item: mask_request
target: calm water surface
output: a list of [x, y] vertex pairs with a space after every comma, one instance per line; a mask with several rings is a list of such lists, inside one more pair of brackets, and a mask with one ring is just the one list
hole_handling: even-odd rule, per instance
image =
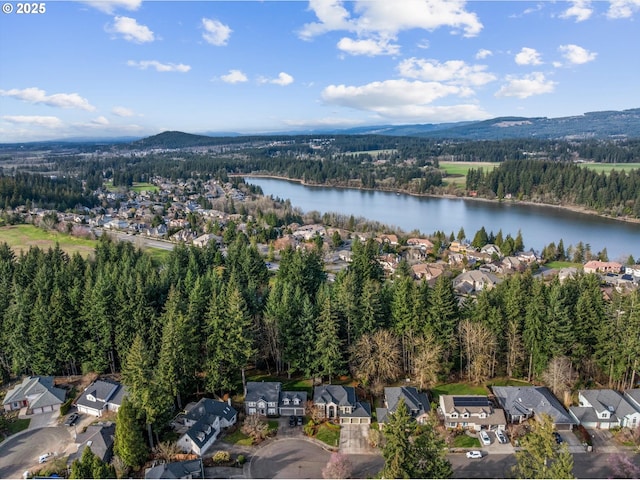
[[306, 212], [315, 210], [321, 213], [334, 212], [362, 217], [400, 228], [408, 232], [415, 229], [427, 234], [440, 231], [457, 233], [462, 226], [467, 236], [471, 239], [483, 225], [487, 231], [497, 233], [501, 228], [505, 237], [509, 232], [514, 238], [521, 229], [526, 248], [532, 248], [539, 251], [548, 244], [563, 239], [565, 247], [576, 244], [580, 241], [591, 246], [591, 250], [595, 253], [606, 247], [611, 260], [626, 260], [630, 254], [640, 259], [640, 224], [632, 224], [551, 207], [509, 204], [471, 200], [413, 196], [393, 193], [322, 187], [305, 186], [298, 183], [279, 179], [246, 177], [247, 182], [261, 187], [265, 194], [290, 200], [292, 204]]

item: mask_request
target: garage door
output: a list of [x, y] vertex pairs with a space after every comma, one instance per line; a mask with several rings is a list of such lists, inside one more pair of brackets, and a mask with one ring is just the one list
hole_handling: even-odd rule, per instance
[[35, 414], [39, 414], [43, 413], [43, 411], [41, 407], [33, 409], [32, 413]]
[[284, 416], [295, 415], [296, 415], [296, 409], [294, 408], [281, 408], [280, 411], [280, 415]]

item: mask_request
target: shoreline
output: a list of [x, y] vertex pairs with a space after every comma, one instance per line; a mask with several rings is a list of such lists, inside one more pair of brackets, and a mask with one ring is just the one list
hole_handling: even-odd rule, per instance
[[640, 224], [640, 218], [624, 217], [615, 217], [608, 215], [601, 214], [596, 211], [592, 210], [576, 205], [560, 205], [535, 202], [527, 200], [507, 199], [500, 200], [481, 197], [460, 196], [449, 194], [434, 194], [430, 193], [420, 194], [399, 190], [361, 187], [347, 186], [340, 186], [324, 184], [310, 184], [301, 179], [295, 179], [277, 175], [261, 174], [234, 174], [227, 175], [230, 177], [247, 177], [264, 178], [288, 181], [298, 183], [304, 186], [313, 187], [346, 189], [400, 194], [418, 197], [443, 198], [486, 202], [493, 203], [507, 203], [513, 205], [521, 205], [541, 207], [547, 207], [565, 210], [572, 212], [608, 219], [625, 223]]

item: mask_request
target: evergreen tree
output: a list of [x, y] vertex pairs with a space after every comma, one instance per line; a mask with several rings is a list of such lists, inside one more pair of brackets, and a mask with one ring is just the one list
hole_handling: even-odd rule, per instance
[[329, 376], [329, 384], [332, 380], [332, 377], [340, 373], [343, 368], [342, 346], [343, 342], [339, 335], [339, 326], [335, 311], [328, 286], [324, 286], [320, 291], [318, 297], [319, 318], [317, 323], [316, 352], [315, 370], [320, 376]]
[[553, 421], [548, 415], [543, 414], [540, 422], [535, 423], [532, 431], [521, 440], [522, 450], [516, 453], [516, 465], [513, 470], [517, 478], [528, 479], [545, 479], [549, 478], [566, 479], [576, 478], [572, 474], [573, 466], [573, 458], [565, 444], [558, 445], [553, 435]]
[[114, 453], [129, 467], [136, 467], [142, 464], [147, 456], [148, 450], [147, 446], [144, 441], [143, 433], [137, 420], [137, 414], [135, 406], [125, 396], [117, 413], [114, 446]]

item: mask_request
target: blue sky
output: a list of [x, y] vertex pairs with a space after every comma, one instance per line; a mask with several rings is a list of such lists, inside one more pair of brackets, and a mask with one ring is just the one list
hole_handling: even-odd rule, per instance
[[18, 2], [7, 1], [14, 11], [0, 15], [0, 143], [73, 137], [145, 136], [163, 131], [259, 133], [311, 128], [385, 124], [430, 123], [484, 119], [503, 115], [560, 117], [600, 110], [617, 110], [640, 107], [640, 0], [527, 2], [523, 1], [386, 0], [236, 1], [161, 1], [117, 0], [105, 2], [83, 1], [45, 1], [43, 13], [17, 14]]

